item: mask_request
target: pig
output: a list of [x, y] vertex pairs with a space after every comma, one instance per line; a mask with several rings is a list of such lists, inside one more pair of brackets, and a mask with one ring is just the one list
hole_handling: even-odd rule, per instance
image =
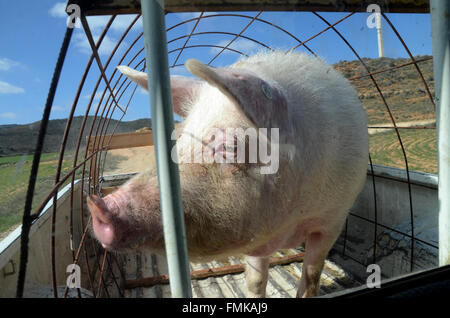
[[[228, 67], [214, 68], [192, 59], [185, 63], [187, 70], [196, 77], [171, 76], [171, 89], [174, 111], [183, 119], [180, 130], [176, 135], [176, 150], [171, 159], [178, 161], [189, 258], [193, 261], [206, 261], [236, 255], [246, 256], [246, 297], [265, 297], [270, 255], [279, 249], [293, 248], [305, 243], [305, 254], [297, 297], [310, 297], [319, 295], [320, 278], [326, 257], [340, 234], [349, 211], [365, 182], [368, 160], [368, 142], [367, 117], [353, 87], [339, 72], [319, 58], [300, 53], [275, 51], [259, 53], [241, 60]], [[145, 171], [132, 178], [115, 192], [102, 198], [95, 195], [88, 196], [87, 204], [91, 214], [94, 235], [106, 249], [120, 252], [140, 248], [164, 254], [164, 243], [156, 169], [153, 165]], [[266, 142], [276, 164], [265, 161], [258, 157], [254, 162], [207, 160], [213, 158], [235, 158], [239, 148], [235, 144], [243, 144], [246, 160], [251, 154], [249, 135], [218, 135], [216, 131], [224, 131], [229, 128], [246, 130], [259, 128], [256, 138]], [[124, 66], [118, 66], [119, 71], [147, 90], [147, 74]], [[203, 162], [192, 162], [192, 155], [201, 150]], [[274, 167], [263, 172], [270, 164]]]

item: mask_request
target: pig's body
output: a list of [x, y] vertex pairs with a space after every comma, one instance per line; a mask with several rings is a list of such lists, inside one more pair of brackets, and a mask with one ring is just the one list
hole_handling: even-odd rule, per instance
[[[188, 62], [187, 68], [206, 82], [192, 82], [191, 86], [183, 82], [185, 98], [175, 91], [178, 82], [172, 81], [174, 109], [185, 118], [177, 143], [183, 204], [185, 216], [189, 256], [193, 259], [203, 260], [238, 254], [248, 255], [247, 283], [249, 296], [264, 296], [267, 277], [268, 256], [278, 249], [294, 247], [306, 242], [306, 253], [298, 296], [309, 296], [318, 294], [318, 284], [324, 260], [339, 234], [348, 212], [365, 181], [368, 157], [368, 140], [366, 115], [351, 85], [335, 70], [318, 59], [295, 53], [268, 53], [254, 56], [236, 63], [229, 69], [211, 69], [197, 62]], [[88, 201], [94, 220], [94, 233], [107, 248], [117, 249], [143, 245], [157, 252], [164, 252], [156, 174], [153, 168], [131, 180], [114, 194], [101, 199], [93, 197]], [[261, 174], [262, 163], [248, 164], [189, 163], [191, 143], [200, 140], [208, 144], [212, 128], [249, 128], [254, 127], [279, 128], [279, 159], [276, 173]], [[124, 74], [145, 87], [146, 79], [141, 75], [122, 68]]]

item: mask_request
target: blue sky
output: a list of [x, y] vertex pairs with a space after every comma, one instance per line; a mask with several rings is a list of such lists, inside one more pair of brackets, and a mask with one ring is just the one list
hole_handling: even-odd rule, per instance
[[[0, 124], [24, 124], [40, 120], [45, 102], [52, 74], [66, 27], [65, 3], [51, 0], [27, 1], [20, 0], [14, 1], [0, 0]], [[79, 82], [89, 57], [90, 49], [83, 31], [78, 27], [74, 32], [55, 98], [51, 118], [67, 118]], [[387, 14], [414, 55], [431, 55], [431, 39], [430, 16], [426, 14]], [[376, 30], [368, 27], [366, 23], [369, 13], [356, 13], [336, 27], [355, 48], [361, 57], [377, 57]], [[284, 13], [280, 12], [264, 12], [258, 17], [284, 28], [303, 41], [326, 27], [325, 23], [309, 12]], [[328, 30], [307, 44], [314, 52], [331, 64], [343, 60], [354, 60], [355, 56], [332, 30]], [[275, 48], [288, 49], [297, 44], [296, 41], [277, 29], [261, 22], [255, 22], [242, 34]], [[220, 31], [238, 33], [249, 23], [250, 19], [231, 17], [217, 17], [202, 20], [195, 31], [200, 32]], [[120, 16], [115, 20], [100, 49], [101, 63], [105, 63], [115, 44], [135, 16]], [[150, 116], [148, 95], [138, 88], [123, 119], [127, 121]], [[385, 54], [389, 57], [408, 57], [406, 52], [388, 25], [384, 23]], [[95, 62], [83, 90], [75, 115], [84, 115], [85, 109], [99, 74]], [[187, 58], [197, 58], [204, 62], [210, 61], [217, 53], [217, 49], [201, 47], [185, 49], [176, 64], [182, 64]], [[229, 35], [199, 35], [190, 39], [190, 45], [202, 45], [207, 44], [224, 45], [234, 37]], [[262, 49], [260, 45], [250, 41], [239, 39], [229, 47], [250, 54]], [[138, 21], [119, 48], [117, 54], [121, 56], [142, 30], [142, 22]], [[98, 37], [110, 17], [87, 17], [94, 37]], [[169, 28], [184, 20], [198, 16], [199, 13], [167, 14], [165, 27]], [[195, 20], [170, 30], [167, 34], [169, 41], [191, 32]], [[241, 55], [228, 51], [212, 62], [212, 66], [225, 66], [237, 60]], [[319, 13], [332, 24], [348, 14], [348, 13]], [[127, 62], [142, 48], [144, 40], [140, 39], [135, 48], [130, 51], [125, 60]], [[168, 43], [169, 51], [174, 50], [184, 44], [186, 38]], [[130, 87], [119, 102], [124, 108], [134, 86]], [[109, 77], [114, 67], [119, 62], [119, 57], [114, 57], [106, 73]], [[171, 72], [178, 75], [187, 75], [184, 67], [174, 67]], [[169, 54], [169, 63], [172, 65], [179, 52], [175, 51]], [[254, 17], [257, 12], [246, 12], [241, 14]], [[122, 114], [117, 110], [112, 118], [120, 118]], [[102, 93], [105, 86], [102, 82], [99, 89]], [[298, 51], [307, 52], [303, 47]], [[138, 60], [145, 56], [140, 54]]]

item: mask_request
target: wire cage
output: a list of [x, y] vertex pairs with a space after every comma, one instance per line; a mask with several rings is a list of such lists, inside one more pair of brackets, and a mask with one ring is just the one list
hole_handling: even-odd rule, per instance
[[[269, 1], [263, 5], [238, 0], [236, 4], [205, 2], [195, 2], [189, 5], [182, 1], [166, 1], [166, 20], [176, 15], [166, 26], [170, 74], [184, 74], [184, 61], [208, 50], [208, 58], [204, 63], [213, 66], [227, 65], [238, 58], [248, 56], [259, 50], [279, 50], [303, 52], [322, 57], [321, 45], [314, 45], [322, 37], [327, 37], [327, 43], [335, 49], [351, 51], [354, 61], [343, 61], [334, 64], [354, 85], [369, 116], [370, 158], [365, 188], [350, 212], [344, 228], [329, 257], [351, 273], [358, 285], [365, 282], [367, 264], [381, 264], [383, 277], [392, 277], [438, 266], [437, 210], [437, 158], [424, 159], [420, 146], [430, 148], [431, 155], [436, 152], [436, 111], [431, 56], [416, 56], [392, 21], [390, 13], [401, 12], [427, 13], [430, 9], [427, 1], [391, 1], [381, 4], [381, 15], [384, 26], [401, 44], [408, 58], [400, 59], [368, 59], [358, 53], [358, 44], [350, 41], [341, 26], [364, 22], [368, 15], [366, 2], [341, 2], [337, 7], [322, 0], [297, 4]], [[27, 199], [30, 216], [25, 215], [22, 230], [30, 232], [22, 236], [21, 257], [17, 246], [14, 256], [0, 264], [13, 274], [4, 277], [3, 285], [15, 286], [15, 282], [26, 269], [29, 281], [42, 274], [36, 263], [41, 262], [50, 269], [42, 280], [51, 282], [51, 291], [40, 295], [59, 297], [125, 297], [130, 284], [128, 275], [124, 269], [124, 263], [145, 261], [139, 257], [110, 253], [103, 249], [90, 234], [90, 216], [85, 205], [86, 193], [108, 194], [129, 178], [138, 169], [128, 161], [128, 169], [116, 169], [124, 157], [114, 154], [115, 149], [142, 147], [151, 154], [153, 145], [150, 119], [143, 119], [137, 125], [145, 128], [134, 132], [136, 127], [122, 121], [137, 103], [142, 91], [119, 72], [114, 66], [127, 65], [142, 72], [146, 69], [144, 43], [139, 5], [132, 1], [68, 1], [81, 7], [81, 27], [89, 44], [90, 54], [78, 83], [71, 88], [74, 92], [72, 106], [64, 127], [64, 135], [56, 142], [59, 146], [53, 181], [46, 190], [35, 192], [32, 206], [33, 190]], [[66, 285], [68, 264], [80, 265], [83, 289], [71, 289]], [[127, 14], [127, 23], [120, 37], [103, 53], [109, 33], [116, 24], [122, 23], [121, 14]], [[294, 23], [286, 23], [279, 13], [285, 9], [292, 21], [314, 21], [314, 32], [307, 34]], [[101, 31], [94, 37], [87, 16], [110, 15]], [[58, 63], [61, 67], [74, 29], [68, 27]], [[410, 81], [418, 92], [411, 99], [408, 92], [398, 92], [399, 83]], [[45, 130], [49, 121], [41, 120], [42, 137], [50, 138], [51, 132]], [[20, 231], [15, 231], [16, 238], [7, 246], [17, 245]], [[39, 227], [50, 229], [37, 235]], [[43, 140], [37, 158], [46, 146]], [[56, 91], [57, 75], [51, 88]], [[51, 98], [45, 111], [50, 112]], [[23, 293], [33, 286], [26, 284]], [[146, 262], [154, 264], [154, 258]], [[340, 13], [331, 16], [328, 12]]]

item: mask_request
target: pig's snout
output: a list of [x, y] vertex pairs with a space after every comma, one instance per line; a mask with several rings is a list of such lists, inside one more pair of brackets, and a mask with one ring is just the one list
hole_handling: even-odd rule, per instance
[[91, 195], [87, 197], [87, 203], [89, 210], [91, 214], [93, 225], [93, 230], [97, 239], [101, 242], [103, 247], [106, 248], [113, 246], [115, 241], [117, 241], [117, 234], [115, 230], [114, 223], [113, 215], [103, 199], [95, 195]]

